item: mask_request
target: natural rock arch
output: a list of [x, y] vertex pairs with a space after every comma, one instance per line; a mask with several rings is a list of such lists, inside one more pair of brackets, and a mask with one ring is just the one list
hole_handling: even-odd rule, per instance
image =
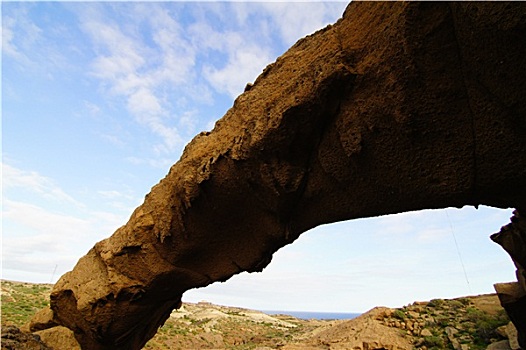
[[[331, 222], [419, 209], [484, 204], [497, 207], [515, 207], [520, 214], [526, 212], [526, 44], [526, 6], [520, 3], [402, 3], [352, 2], [339, 22], [297, 42], [290, 50], [266, 68], [260, 77], [243, 93], [210, 133], [199, 134], [186, 148], [181, 158], [134, 212], [128, 223], [107, 239], [96, 244], [55, 286], [51, 296], [52, 323], [71, 328], [83, 349], [139, 349], [156, 333], [186, 290], [225, 280], [242, 271], [261, 271], [270, 261], [273, 253], [312, 227]], [[526, 263], [524, 222], [518, 216], [496, 239], [507, 248], [522, 274]], [[509, 314], [526, 304], [518, 295]], [[525, 333], [526, 320], [514, 319], [519, 330]], [[526, 287], [520, 274], [518, 288]]]

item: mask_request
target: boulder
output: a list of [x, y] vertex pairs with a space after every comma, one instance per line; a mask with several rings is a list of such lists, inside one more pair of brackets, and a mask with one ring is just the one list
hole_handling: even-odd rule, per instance
[[503, 340], [501, 341], [495, 342], [489, 345], [486, 349], [487, 350], [511, 350], [509, 343], [507, 340]]
[[80, 346], [76, 340], [73, 331], [65, 327], [61, 326], [56, 327], [35, 332], [34, 334], [38, 335], [42, 341], [48, 346], [54, 349], [75, 350], [81, 350]]
[[518, 341], [518, 335], [517, 330], [515, 326], [511, 321], [506, 327], [506, 334], [509, 341], [510, 346], [512, 350], [520, 350], [521, 348]]
[[429, 329], [425, 328], [420, 332], [420, 335], [423, 337], [428, 337], [433, 335]]
[[38, 335], [22, 331], [18, 327], [14, 326], [3, 326], [1, 333], [1, 348], [7, 350], [54, 350], [43, 342]]

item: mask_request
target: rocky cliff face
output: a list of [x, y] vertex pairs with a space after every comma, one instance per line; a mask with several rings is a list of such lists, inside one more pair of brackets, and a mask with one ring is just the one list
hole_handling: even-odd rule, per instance
[[[96, 244], [56, 285], [51, 296], [53, 323], [71, 328], [83, 349], [140, 349], [180, 303], [183, 291], [225, 280], [242, 271], [260, 271], [270, 262], [273, 252], [296, 239], [304, 231], [323, 223], [420, 209], [483, 204], [500, 207], [516, 207], [520, 213], [526, 212], [526, 44], [526, 6], [520, 3], [406, 3], [351, 2], [340, 21], [300, 41], [264, 71], [217, 124], [212, 132], [200, 134], [187, 146], [182, 157], [133, 213], [129, 221], [109, 238]], [[524, 240], [512, 243], [521, 246], [514, 261], [524, 261]], [[243, 216], [233, 215], [237, 208], [244, 208]]]

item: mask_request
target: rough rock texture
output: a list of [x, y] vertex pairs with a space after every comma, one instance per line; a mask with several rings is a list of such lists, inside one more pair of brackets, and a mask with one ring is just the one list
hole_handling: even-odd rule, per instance
[[34, 334], [38, 335], [42, 341], [48, 346], [56, 350], [62, 349], [66, 350], [79, 350], [81, 349], [72, 331], [65, 327], [60, 326], [40, 331], [34, 332]]
[[[511, 223], [501, 228], [500, 232], [492, 235], [491, 239], [502, 246], [511, 256], [517, 269], [516, 274], [518, 282], [503, 284], [495, 284], [495, 288], [497, 292], [502, 305], [505, 309], [518, 330], [518, 342], [524, 348], [526, 348], [526, 256], [526, 220], [517, 209], [511, 219]], [[522, 209], [523, 214], [526, 210]]]
[[40, 339], [41, 338], [37, 335], [22, 331], [16, 326], [9, 326], [2, 328], [1, 337], [1, 348], [5, 350], [53, 350], [49, 347]]
[[[526, 208], [526, 6], [522, 3], [412, 3], [351, 2], [341, 21], [301, 40], [262, 73], [210, 132], [198, 135], [186, 148], [183, 156], [137, 208], [126, 225], [118, 229], [113, 236], [96, 244], [55, 286], [50, 299], [54, 322], [72, 329], [83, 349], [140, 349], [179, 304], [184, 291], [226, 279], [242, 271], [260, 271], [270, 262], [273, 252], [296, 239], [304, 231], [324, 223], [420, 209], [483, 204], [498, 207]], [[523, 262], [524, 255], [512, 258]]]
[[44, 308], [34, 315], [28, 325], [24, 325], [21, 329], [23, 331], [33, 332], [37, 336], [48, 346], [54, 349], [80, 350], [80, 347], [74, 335], [73, 331], [65, 327], [57, 325], [53, 320], [53, 314], [52, 310], [48, 308]]

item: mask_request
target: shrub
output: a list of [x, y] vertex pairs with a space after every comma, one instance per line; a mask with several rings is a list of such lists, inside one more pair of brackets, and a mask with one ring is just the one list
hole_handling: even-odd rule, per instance
[[502, 311], [493, 316], [486, 313], [476, 321], [475, 325], [476, 331], [474, 337], [475, 343], [480, 344], [489, 344], [492, 338], [500, 338], [496, 330], [499, 327], [508, 323], [509, 319], [504, 311]]
[[436, 324], [440, 326], [441, 327], [445, 327], [449, 325], [450, 321], [448, 317], [444, 316], [439, 316], [435, 318], [436, 322]]
[[458, 301], [462, 303], [462, 304], [466, 306], [471, 304], [471, 300], [468, 298], [459, 298]]
[[397, 318], [401, 320], [404, 320], [406, 317], [405, 313], [402, 311], [397, 309], [397, 310], [394, 311], [393, 315], [396, 319]]
[[466, 310], [466, 315], [469, 320], [470, 321], [475, 323], [482, 319], [483, 319], [486, 317], [486, 313], [476, 308], [472, 307], [468, 307]]
[[432, 300], [428, 302], [428, 306], [431, 307], [437, 307], [441, 306], [444, 302], [444, 300], [442, 299], [432, 299]]
[[467, 319], [474, 324], [474, 331], [473, 336], [475, 344], [482, 345], [490, 344], [492, 338], [500, 338], [496, 330], [500, 326], [507, 324], [509, 320], [504, 310], [501, 311], [494, 315], [489, 314], [473, 307], [468, 307], [466, 311]]
[[452, 300], [449, 302], [449, 306], [456, 310], [457, 310], [463, 307], [466, 304], [464, 304], [460, 301], [456, 300]]
[[426, 345], [428, 349], [434, 349], [432, 348], [439, 349], [444, 349], [444, 340], [439, 336], [427, 336], [425, 337], [424, 338], [424, 345]]

